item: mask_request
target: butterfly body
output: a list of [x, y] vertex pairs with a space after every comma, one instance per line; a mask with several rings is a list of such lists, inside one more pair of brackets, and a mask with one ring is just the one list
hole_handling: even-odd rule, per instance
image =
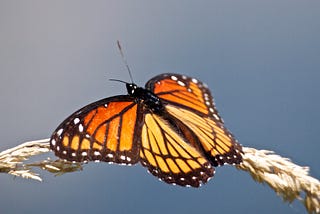
[[76, 162], [97, 161], [111, 162], [130, 165], [139, 162], [148, 169], [151, 173], [167, 183], [197, 187], [213, 176], [215, 166], [226, 164], [239, 164], [242, 160], [241, 147], [232, 135], [226, 128], [214, 105], [212, 96], [206, 85], [196, 79], [177, 74], [161, 74], [148, 81], [145, 88], [139, 87], [132, 83], [125, 83], [128, 94], [106, 98], [88, 105], [77, 111], [60, 124], [51, 137], [50, 146], [57, 156], [63, 159]]
[[132, 83], [126, 83], [127, 93], [128, 91], [129, 96], [135, 98], [135, 102], [138, 103], [142, 102], [145, 108], [146, 109], [152, 111], [153, 113], [162, 114], [164, 110], [164, 107], [159, 97], [153, 93], [151, 91], [141, 87], [139, 87], [136, 85]]

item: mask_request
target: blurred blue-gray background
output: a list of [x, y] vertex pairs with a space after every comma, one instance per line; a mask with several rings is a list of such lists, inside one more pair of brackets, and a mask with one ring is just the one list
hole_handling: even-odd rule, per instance
[[[39, 0], [21, 1], [1, 0], [0, 5], [0, 110], [1, 138], [0, 151], [14, 146], [26, 141], [47, 138], [60, 122], [80, 107], [102, 98], [127, 92], [122, 84], [107, 80], [113, 78], [129, 81], [129, 77], [116, 46], [116, 40], [121, 40], [136, 83], [142, 85], [153, 76], [165, 72], [175, 72], [199, 78], [207, 83], [215, 96], [217, 107], [229, 128], [244, 146], [272, 150], [281, 155], [292, 159], [300, 165], [311, 166], [311, 175], [319, 178], [320, 89], [320, 1], [281, 0], [257, 1], [246, 0], [210, 1], [87, 1], [83, 0], [57, 1], [47, 1]], [[92, 163], [85, 166], [83, 171], [57, 177], [45, 172], [40, 172], [44, 179], [43, 183], [0, 174], [0, 213], [215, 213], [305, 213], [303, 206], [296, 202], [290, 205], [284, 203], [269, 187], [255, 183], [249, 175], [230, 166], [218, 168], [214, 179], [200, 189], [184, 188], [161, 183], [140, 166], [130, 167]]]

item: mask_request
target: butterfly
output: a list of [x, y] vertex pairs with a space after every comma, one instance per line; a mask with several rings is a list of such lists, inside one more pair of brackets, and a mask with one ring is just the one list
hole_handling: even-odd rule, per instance
[[139, 87], [133, 83], [126, 83], [127, 95], [120, 95], [106, 98], [90, 104], [77, 111], [63, 121], [53, 133], [50, 139], [50, 147], [59, 158], [75, 162], [101, 161], [129, 165], [135, 164], [139, 162], [152, 174], [165, 182], [182, 186], [198, 187], [206, 182], [213, 176], [215, 171], [214, 167], [226, 164], [239, 164], [242, 160], [242, 147], [233, 136], [225, 127], [222, 119], [219, 115], [207, 85], [196, 79], [182, 75], [170, 73], [165, 73], [154, 77], [146, 83], [145, 88]]

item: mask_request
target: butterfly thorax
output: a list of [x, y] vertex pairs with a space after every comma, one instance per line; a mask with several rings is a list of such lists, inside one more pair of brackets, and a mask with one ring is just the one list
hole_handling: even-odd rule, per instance
[[137, 103], [141, 103], [147, 107], [145, 108], [150, 110], [154, 113], [158, 114], [162, 114], [164, 111], [164, 106], [159, 97], [155, 94], [149, 90], [146, 89], [138, 86], [132, 83], [130, 84], [126, 84], [128, 94], [133, 97], [134, 97]]

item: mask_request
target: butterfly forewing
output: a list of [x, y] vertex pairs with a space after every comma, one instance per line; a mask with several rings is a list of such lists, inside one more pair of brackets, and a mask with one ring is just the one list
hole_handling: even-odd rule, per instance
[[241, 152], [241, 147], [229, 131], [224, 126], [223, 121], [215, 108], [213, 98], [207, 86], [200, 81], [196, 79], [177, 74], [162, 74], [151, 79], [145, 86], [150, 89], [166, 103], [166, 111], [175, 118], [179, 120], [191, 130], [198, 138], [201, 145], [200, 147], [214, 166], [223, 165], [224, 163], [237, 164], [241, 162], [242, 158]]
[[139, 138], [135, 137], [141, 132], [140, 123], [136, 122], [143, 119], [140, 113], [140, 106], [134, 102], [129, 96], [118, 96], [98, 101], [83, 108], [73, 114], [64, 121], [56, 130], [51, 137], [50, 146], [54, 150], [56, 155], [63, 159], [80, 162], [93, 160], [129, 164], [133, 164], [138, 162]]
[[157, 76], [153, 78], [146, 83], [146, 88], [152, 91], [159, 97], [163, 100], [185, 108], [189, 109], [198, 113], [198, 114], [213, 117], [218, 121], [222, 121], [214, 105], [213, 98], [207, 86], [197, 79], [188, 77], [183, 75], [166, 73]]

